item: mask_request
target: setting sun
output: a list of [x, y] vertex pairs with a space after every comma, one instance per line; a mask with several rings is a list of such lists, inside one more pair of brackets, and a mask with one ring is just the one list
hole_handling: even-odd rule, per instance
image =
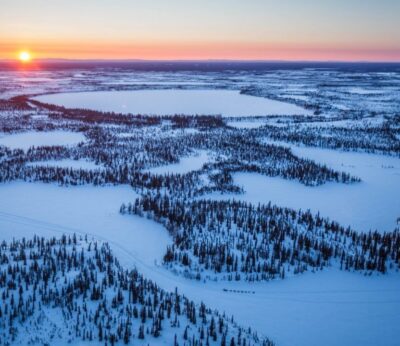
[[19, 53], [19, 60], [22, 62], [29, 62], [31, 59], [31, 55], [30, 53], [26, 51], [23, 51]]

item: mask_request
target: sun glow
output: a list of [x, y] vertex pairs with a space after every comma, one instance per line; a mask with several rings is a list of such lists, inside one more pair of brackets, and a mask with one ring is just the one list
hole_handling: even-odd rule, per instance
[[30, 61], [31, 59], [31, 54], [27, 51], [23, 51], [19, 53], [19, 57], [18, 55], [20, 61], [25, 63]]

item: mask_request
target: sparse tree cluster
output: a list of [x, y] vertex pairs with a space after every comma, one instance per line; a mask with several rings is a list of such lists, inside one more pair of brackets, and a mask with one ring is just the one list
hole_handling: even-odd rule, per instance
[[[0, 345], [9, 345], [14, 342], [44, 344], [55, 343], [59, 340], [76, 341], [95, 341], [104, 345], [127, 344], [152, 344], [152, 340], [163, 337], [168, 345], [225, 345], [232, 339], [234, 345], [256, 345], [273, 346], [270, 340], [261, 338], [250, 330], [239, 327], [232, 320], [209, 309], [203, 304], [198, 305], [177, 292], [166, 292], [151, 281], [146, 279], [135, 270], [131, 271], [123, 270], [107, 244], [80, 238], [74, 235], [48, 239], [35, 237], [31, 240], [14, 241], [8, 244], [3, 242], [0, 247]], [[27, 328], [31, 331], [26, 334], [21, 331]], [[45, 318], [46, 325], [41, 324]]]
[[284, 141], [308, 146], [326, 148], [347, 151], [359, 151], [371, 153], [382, 153], [388, 155], [400, 156], [400, 149], [399, 130], [397, 126], [392, 126], [393, 120], [390, 120], [382, 124], [373, 126], [354, 126], [350, 127], [340, 126], [325, 126], [321, 127], [293, 126], [292, 125], [281, 127], [269, 126], [265, 126], [258, 130], [252, 131], [254, 134], [263, 138], [268, 138], [279, 141]]
[[271, 205], [254, 205], [237, 201], [222, 201], [200, 200], [190, 202], [185, 200], [159, 195], [153, 196], [149, 194], [132, 203], [121, 207], [121, 213], [151, 216], [155, 220], [164, 224], [174, 238], [174, 244], [167, 249], [164, 258], [165, 263], [182, 269], [198, 279], [204, 276], [234, 280], [243, 280], [251, 281], [268, 280], [278, 277], [283, 278], [290, 273], [295, 274], [310, 270], [318, 270], [328, 266], [336, 265], [345, 270], [354, 270], [369, 273], [376, 271], [384, 274], [391, 269], [398, 268], [400, 264], [400, 230], [382, 234], [378, 232], [359, 233], [309, 212], [296, 211]]

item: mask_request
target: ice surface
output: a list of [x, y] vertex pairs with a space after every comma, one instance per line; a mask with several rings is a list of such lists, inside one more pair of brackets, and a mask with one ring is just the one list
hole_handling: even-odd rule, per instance
[[59, 145], [63, 146], [68, 145], [75, 145], [86, 140], [82, 133], [74, 132], [62, 131], [58, 131], [44, 132], [39, 132], [31, 131], [7, 135], [0, 137], [0, 144], [8, 147], [12, 149], [21, 149], [26, 150], [33, 146], [50, 146]]
[[70, 108], [82, 108], [125, 113], [159, 115], [167, 115], [182, 114], [193, 115], [200, 114], [207, 115], [240, 116], [275, 115], [293, 115], [298, 114], [311, 115], [312, 112], [292, 104], [259, 97], [244, 95], [232, 90], [180, 90], [170, 89], [168, 90], [113, 91], [105, 91], [74, 93], [62, 93], [39, 96], [35, 98], [39, 101], [64, 106]]

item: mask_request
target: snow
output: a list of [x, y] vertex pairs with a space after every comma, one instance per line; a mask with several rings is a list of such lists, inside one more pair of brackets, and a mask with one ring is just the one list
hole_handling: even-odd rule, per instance
[[[381, 344], [394, 345], [398, 344], [398, 339], [395, 335], [400, 318], [398, 311], [400, 304], [400, 278], [398, 274], [378, 277], [365, 277], [356, 273], [350, 273], [331, 269], [316, 274], [308, 273], [292, 279], [272, 282], [262, 285], [256, 286], [254, 295], [238, 299], [243, 301], [236, 304], [236, 311], [246, 310], [247, 318], [252, 320], [252, 325], [257, 329], [263, 328], [267, 330], [271, 338], [276, 341], [277, 345], [287, 346], [292, 345], [377, 345]], [[259, 315], [260, 321], [254, 321], [253, 314]]]
[[44, 132], [40, 132], [30, 131], [26, 132], [0, 136], [0, 144], [8, 147], [12, 149], [21, 149], [26, 150], [33, 146], [53, 146], [58, 145], [62, 146], [71, 145], [75, 145], [86, 140], [82, 133], [58, 130], [56, 131]]
[[281, 96], [286, 97], [296, 100], [303, 101], [309, 101], [309, 97], [305, 95], [295, 95], [289, 94], [285, 94]]
[[312, 187], [306, 186], [296, 181], [287, 180], [279, 177], [269, 177], [254, 173], [240, 173], [234, 174], [235, 184], [243, 187], [246, 193], [242, 195], [227, 195], [211, 194], [210, 197], [217, 199], [223, 199], [233, 198], [248, 201], [254, 203], [266, 203], [271, 202], [280, 206], [304, 210], [309, 209], [314, 213], [320, 212], [321, 216], [328, 217], [345, 226], [349, 225], [356, 230], [361, 231], [377, 230], [381, 232], [386, 231], [392, 231], [396, 226], [396, 221], [400, 214], [400, 159], [393, 157], [365, 153], [343, 152], [327, 149], [299, 147], [284, 143], [282, 144], [292, 148], [292, 152], [297, 156], [310, 159], [339, 171], [344, 171], [361, 178], [363, 182], [353, 184], [327, 183], [320, 186]]
[[118, 212], [122, 203], [133, 201], [137, 196], [129, 186], [106, 187], [98, 188], [92, 186], [66, 187], [60, 187], [51, 184], [14, 182], [0, 186], [0, 228], [3, 240], [9, 240], [13, 238], [30, 237], [35, 233], [45, 236], [58, 236], [63, 233], [72, 233], [92, 235], [101, 240], [106, 240], [121, 253], [128, 253], [148, 265], [153, 264], [154, 260], [160, 262], [167, 246], [171, 241], [166, 231], [159, 225], [147, 219], [136, 217], [124, 217]]
[[264, 119], [256, 119], [252, 120], [245, 121], [241, 120], [233, 121], [229, 121], [228, 120], [227, 125], [233, 127], [240, 129], [252, 129], [260, 127], [266, 124], [266, 120]]
[[175, 164], [172, 164], [155, 167], [145, 171], [147, 171], [153, 174], [160, 174], [158, 175], [167, 174], [185, 174], [194, 171], [202, 169], [203, 165], [210, 160], [209, 155], [207, 151], [197, 151], [196, 155], [189, 156], [181, 158], [179, 162]]
[[365, 95], [382, 94], [386, 92], [385, 90], [375, 89], [366, 89], [359, 87], [353, 87], [348, 89], [348, 92], [353, 93], [351, 94]]
[[37, 120], [44, 120], [48, 119], [48, 115], [31, 115], [31, 118]]
[[[14, 182], [0, 186], [0, 228], [3, 239], [8, 241], [14, 238], [31, 237], [34, 233], [44, 236], [58, 235], [62, 233], [86, 233], [109, 243], [123, 265], [129, 267], [134, 266], [164, 289], [172, 290], [177, 286], [179, 291], [199, 303], [203, 302], [210, 306], [235, 317], [236, 321], [274, 339], [278, 345], [324, 345], [363, 346], [383, 344], [390, 346], [398, 344], [397, 332], [400, 319], [398, 312], [400, 308], [400, 277], [398, 272], [383, 276], [375, 274], [369, 277], [359, 274], [330, 269], [315, 273], [308, 273], [292, 278], [263, 283], [227, 282], [201, 282], [188, 280], [174, 275], [159, 265], [166, 246], [172, 242], [165, 229], [155, 222], [142, 218], [119, 214], [119, 207], [122, 202], [132, 201], [137, 195], [127, 186], [103, 187], [82, 186], [78, 187], [60, 187], [50, 184]], [[224, 288], [255, 291], [249, 294], [223, 291]]]
[[203, 82], [189, 81], [157, 81], [153, 82], [145, 81], [137, 81], [122, 80], [118, 81], [106, 81], [101, 83], [104, 85], [137, 85], [144, 86], [165, 85], [172, 86], [191, 85], [196, 85], [207, 86], [207, 83]]
[[[150, 220], [129, 215], [119, 215], [120, 203], [132, 202], [138, 195], [128, 186], [100, 187], [89, 186], [61, 187], [51, 184], [14, 182], [0, 185], [0, 240], [30, 237], [35, 233], [46, 237], [63, 233], [87, 234], [108, 242], [119, 259], [126, 268], [136, 267], [163, 288], [172, 291], [176, 287], [189, 298], [234, 316], [238, 323], [251, 327], [276, 341], [277, 345], [342, 345], [346, 346], [399, 345], [398, 333], [400, 322], [400, 276], [398, 272], [382, 275], [365, 276], [332, 268], [315, 273], [307, 273], [294, 277], [287, 272], [287, 279], [259, 283], [233, 282], [197, 282], [175, 275], [160, 265], [166, 247], [173, 242], [164, 227]], [[397, 81], [395, 72], [389, 80], [377, 80], [373, 73], [363, 75], [364, 80], [352, 80], [352, 75], [315, 69], [313, 74], [304, 71], [277, 71], [260, 75], [246, 71], [241, 74], [220, 73], [216, 74], [170, 73], [140, 73], [112, 71], [50, 73], [31, 78], [23, 75], [14, 82], [8, 77], [0, 76], [9, 87], [0, 95], [3, 98], [23, 93], [42, 93], [56, 90], [71, 91], [86, 91], [104, 85], [122, 85], [178, 87], [178, 85], [201, 88], [213, 85], [223, 88], [242, 88], [253, 86], [273, 98], [287, 97], [296, 100], [334, 107], [325, 114], [337, 115], [337, 107], [346, 110], [361, 110], [367, 115], [373, 109], [379, 116], [362, 120], [344, 120], [306, 124], [312, 127], [349, 127], [366, 123], [380, 125], [387, 115], [398, 114], [398, 91], [389, 87]], [[324, 163], [333, 168], [360, 177], [362, 183], [350, 185], [331, 183], [316, 187], [308, 187], [293, 181], [245, 173], [234, 174], [235, 183], [244, 187], [246, 193], [242, 195], [210, 195], [216, 199], [232, 198], [264, 203], [269, 201], [285, 207], [308, 209], [362, 231], [373, 229], [392, 231], [400, 214], [400, 162], [398, 158], [376, 155], [295, 146], [285, 143], [278, 143], [291, 148], [296, 155]], [[313, 114], [296, 105], [226, 90], [143, 90], [139, 91], [114, 91], [53, 94], [37, 98], [45, 102], [64, 104], [69, 107], [84, 107], [121, 112], [161, 114], [185, 113], [190, 114], [220, 114], [237, 118], [227, 120], [228, 124], [240, 128], [256, 128], [268, 121], [283, 127], [290, 119], [270, 117], [261, 119], [239, 118], [255, 115], [270, 115]], [[62, 131], [54, 131], [4, 135], [0, 134], [0, 145], [27, 150], [32, 145], [74, 145], [85, 140], [84, 134]], [[152, 168], [151, 172], [157, 174], [184, 173], [201, 168], [209, 158], [204, 150], [199, 155], [182, 158], [179, 163]], [[81, 160], [51, 160], [31, 163], [88, 169], [102, 168], [92, 162]], [[255, 292], [249, 293], [225, 292], [224, 288]], [[46, 120], [46, 115], [31, 115], [32, 120]], [[149, 344], [163, 344], [163, 339], [150, 339]], [[119, 136], [125, 138], [134, 135], [122, 132]], [[59, 320], [62, 316], [52, 315], [50, 319]], [[38, 333], [47, 333], [46, 326]], [[76, 78], [84, 78], [79, 84]], [[194, 128], [184, 132], [196, 132]]]
[[91, 161], [84, 160], [82, 159], [78, 160], [68, 159], [65, 159], [61, 160], [38, 161], [37, 161], [27, 164], [30, 166], [37, 166], [54, 167], [69, 168], [76, 169], [93, 170], [101, 168], [102, 167], [98, 165]]
[[59, 105], [71, 108], [82, 108], [125, 113], [160, 115], [167, 115], [182, 114], [193, 115], [202, 114], [206, 115], [241, 116], [274, 115], [311, 115], [311, 112], [295, 105], [265, 98], [240, 94], [239, 91], [227, 90], [180, 90], [171, 89], [167, 90], [112, 91], [104, 91], [73, 93], [62, 93], [46, 95], [35, 97], [37, 101]]

